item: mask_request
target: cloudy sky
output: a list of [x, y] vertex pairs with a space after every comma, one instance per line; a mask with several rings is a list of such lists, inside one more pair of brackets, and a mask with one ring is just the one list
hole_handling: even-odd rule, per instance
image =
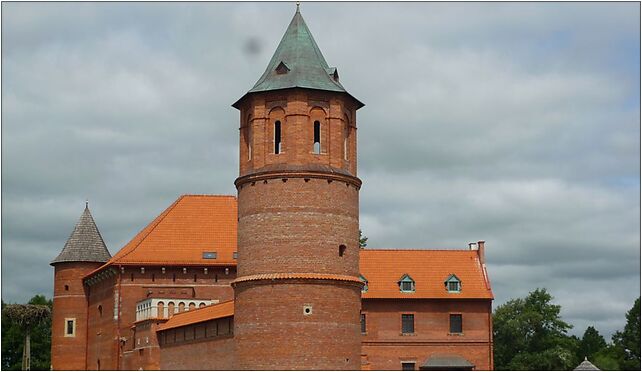
[[[359, 111], [359, 177], [365, 182], [361, 192], [361, 224], [371, 247], [428, 248], [466, 248], [469, 241], [486, 240], [489, 269], [497, 305], [539, 287], [547, 287], [561, 306], [564, 319], [573, 324], [578, 335], [590, 324], [607, 336], [624, 325], [624, 315], [640, 292], [640, 14], [639, 3], [410, 3], [303, 3], [302, 13], [330, 65], [339, 69], [344, 87], [367, 105]], [[52, 296], [53, 269], [47, 264], [59, 253], [84, 207], [85, 197], [112, 255], [182, 193], [236, 194], [233, 182], [238, 172], [238, 112], [229, 105], [248, 91], [263, 72], [295, 10], [294, 3], [2, 3], [2, 300], [27, 301], [35, 292]]]

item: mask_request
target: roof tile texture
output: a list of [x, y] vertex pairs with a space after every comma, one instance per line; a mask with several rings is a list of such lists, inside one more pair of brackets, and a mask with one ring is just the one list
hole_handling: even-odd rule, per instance
[[186, 325], [193, 324], [234, 315], [234, 300], [218, 303], [220, 304], [211, 305], [201, 308], [175, 314], [165, 323], [158, 327], [158, 331], [161, 331], [174, 328], [181, 327]]
[[90, 212], [88, 206], [86, 206], [80, 218], [61, 252], [50, 264], [65, 262], [105, 262], [109, 260], [111, 256], [96, 225]]
[[[442, 250], [394, 249], [361, 249], [360, 254], [360, 272], [368, 281], [368, 291], [362, 294], [362, 298], [403, 298], [410, 299], [414, 298], [447, 299], [493, 299], [493, 294], [485, 279], [477, 251], [473, 250]], [[398, 282], [404, 274], [408, 274], [415, 282], [415, 291], [411, 293], [405, 293], [400, 291]], [[446, 289], [444, 282], [451, 274], [455, 274], [461, 281], [461, 291], [457, 293], [449, 293]]]
[[[170, 264], [197, 265], [236, 264], [233, 255], [237, 248], [237, 205], [235, 196], [211, 195], [183, 195], [140, 232], [111, 259], [107, 264]], [[203, 259], [203, 252], [216, 252], [216, 259]]]

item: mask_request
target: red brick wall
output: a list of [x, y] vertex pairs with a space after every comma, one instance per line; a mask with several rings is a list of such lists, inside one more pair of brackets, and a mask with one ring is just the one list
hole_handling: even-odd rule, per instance
[[[284, 183], [281, 178], [269, 180], [265, 183], [247, 184], [239, 190], [238, 208], [239, 214], [238, 232], [239, 260], [238, 268], [240, 276], [262, 273], [291, 272], [307, 273], [312, 272], [358, 276], [359, 259], [358, 230], [358, 191], [355, 186], [337, 181], [329, 183], [326, 179], [311, 178], [307, 181], [303, 178], [290, 178]], [[338, 251], [341, 244], [348, 246], [344, 255], [340, 257]]]
[[[241, 108], [240, 123], [240, 175], [242, 176], [259, 170], [267, 165], [280, 164], [298, 165], [319, 164], [345, 169], [351, 174], [356, 175], [357, 166], [356, 147], [356, 103], [346, 95], [334, 93], [299, 89], [289, 89], [280, 91], [255, 94], [244, 101]], [[313, 124], [316, 119], [321, 123], [321, 154], [313, 154]], [[274, 154], [274, 123], [277, 119], [281, 122], [282, 152], [278, 155]], [[344, 140], [346, 125], [348, 126], [348, 159], [344, 160]], [[252, 145], [252, 157], [248, 156], [248, 145]]]
[[[418, 367], [422, 364], [433, 354], [458, 354], [475, 365], [477, 370], [485, 370], [492, 369], [492, 324], [490, 300], [462, 300], [458, 301], [446, 300], [385, 300], [367, 299], [362, 302], [362, 313], [366, 314], [367, 329], [363, 339], [362, 353], [369, 364], [368, 369], [381, 370], [400, 370], [402, 361], [416, 361]], [[401, 335], [401, 317], [403, 313], [414, 314], [415, 322], [415, 332], [411, 335]], [[462, 314], [463, 324], [463, 334], [449, 334], [449, 314]]]
[[[85, 369], [87, 337], [87, 300], [85, 290], [82, 281], [83, 276], [95, 269], [101, 264], [93, 263], [71, 262], [73, 263], [56, 263], [54, 270], [54, 289], [52, 323], [51, 363], [54, 370], [81, 370]], [[65, 318], [76, 318], [75, 337], [65, 337]]]
[[160, 369], [165, 370], [231, 370], [238, 369], [235, 360], [234, 340], [232, 334], [234, 326], [232, 317], [228, 317], [211, 321], [165, 331], [159, 332], [160, 344]]
[[[166, 266], [164, 275], [161, 267], [143, 266], [124, 266], [124, 271], [117, 274], [113, 281], [104, 280], [91, 286], [89, 301], [89, 317], [91, 324], [98, 328], [94, 332], [92, 329], [88, 345], [88, 369], [97, 369], [100, 358], [100, 369], [136, 369], [158, 366], [160, 358], [155, 337], [150, 337], [151, 342], [142, 352], [136, 348], [135, 330], [131, 328], [136, 318], [136, 305], [139, 301], [152, 297], [195, 299], [209, 299], [223, 301], [233, 299], [233, 291], [229, 283], [236, 277], [236, 268], [230, 265], [227, 275], [224, 267], [208, 267], [206, 275], [202, 267], [186, 267], [187, 272], [183, 274], [183, 267]], [[119, 298], [119, 319], [114, 319], [114, 299]], [[103, 317], [99, 317], [98, 306], [103, 307]], [[141, 274], [141, 267], [145, 267], [145, 272]]]
[[[355, 102], [344, 94], [298, 89], [289, 89], [284, 91], [253, 94], [241, 105], [240, 176], [236, 181], [238, 192], [238, 279], [254, 274], [310, 273], [359, 276], [358, 192], [361, 182], [356, 176]], [[239, 369], [357, 369], [360, 365], [360, 343], [359, 324], [360, 290], [354, 283], [300, 279], [296, 281], [273, 280], [268, 284], [251, 281], [239, 283], [235, 289], [235, 340]], [[316, 155], [313, 150], [314, 120], [320, 121], [321, 153]], [[277, 120], [281, 122], [281, 152], [275, 155], [274, 125]], [[309, 316], [304, 316], [303, 307], [306, 303], [317, 309]], [[348, 160], [344, 155], [344, 139], [348, 132]], [[252, 157], [248, 156], [248, 147], [252, 146]]]
[[[359, 309], [360, 287], [325, 283], [321, 282], [316, 283], [304, 282], [294, 282], [245, 286], [237, 286], [235, 309], [235, 337], [239, 369], [293, 369], [302, 370], [319, 369], [334, 370], [347, 369], [354, 370], [360, 368]], [[306, 316], [303, 309], [307, 305], [312, 306], [312, 313]]]

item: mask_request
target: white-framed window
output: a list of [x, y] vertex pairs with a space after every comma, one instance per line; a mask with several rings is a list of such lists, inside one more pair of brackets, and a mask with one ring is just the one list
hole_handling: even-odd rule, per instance
[[64, 336], [67, 337], [75, 337], [76, 335], [76, 318], [65, 318], [64, 329]]
[[411, 292], [415, 292], [415, 282], [408, 274], [404, 274], [398, 282], [399, 286], [401, 292], [407, 292], [405, 293]]
[[444, 281], [446, 290], [450, 293], [457, 293], [461, 292], [461, 280], [454, 274], [452, 274]]

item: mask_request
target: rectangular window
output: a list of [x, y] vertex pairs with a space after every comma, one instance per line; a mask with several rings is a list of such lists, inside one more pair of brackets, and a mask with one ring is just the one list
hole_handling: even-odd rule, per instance
[[281, 123], [280, 121], [276, 121], [274, 127], [274, 147], [275, 145], [274, 152], [275, 154], [279, 154], [281, 151]]
[[75, 332], [76, 328], [75, 325], [76, 319], [74, 318], [66, 318], [65, 321], [65, 331], [64, 336], [67, 337], [75, 337]]
[[401, 315], [402, 325], [402, 333], [406, 334], [410, 334], [414, 333], [414, 314], [403, 314]]
[[460, 290], [459, 286], [459, 282], [454, 281], [450, 281], [449, 283], [448, 281], [448, 291], [453, 292], [459, 292]]
[[404, 291], [409, 291], [407, 292], [413, 291], [413, 287], [412, 284], [414, 284], [410, 281], [403, 281], [401, 284], [401, 290]]
[[402, 371], [414, 371], [415, 369], [415, 363], [413, 362], [402, 362]]
[[367, 330], [366, 325], [366, 314], [361, 313], [361, 333], [363, 333], [365, 334]]
[[320, 122], [315, 120], [314, 125], [314, 134], [313, 153], [318, 154], [320, 154]]
[[235, 251], [233, 253], [233, 259], [238, 259], [238, 253], [239, 252]]
[[462, 333], [462, 314], [450, 314], [450, 333]]
[[202, 258], [205, 259], [216, 259], [217, 257], [217, 252], [203, 252], [202, 254]]

